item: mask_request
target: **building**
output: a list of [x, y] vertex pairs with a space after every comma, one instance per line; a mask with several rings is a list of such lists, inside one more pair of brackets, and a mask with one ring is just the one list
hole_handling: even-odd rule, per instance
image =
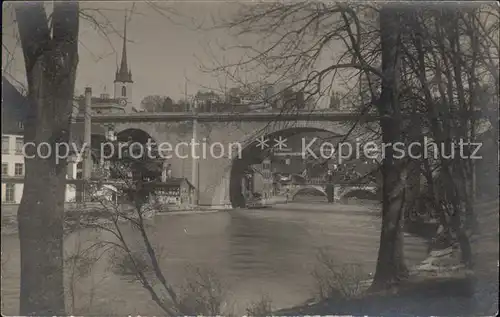
[[[359, 93], [359, 99], [354, 101], [357, 103], [359, 102], [360, 105], [365, 105], [371, 102], [373, 95], [378, 96], [381, 92], [381, 80], [378, 76], [371, 72], [367, 73], [361, 73], [359, 79], [358, 85]], [[343, 106], [344, 110], [348, 110], [354, 106], [345, 104]], [[374, 68], [379, 70], [382, 68], [378, 65], [374, 65]]]
[[22, 180], [24, 176], [24, 157], [22, 151], [24, 143], [23, 138], [24, 122], [24, 118], [28, 108], [27, 100], [4, 76], [2, 79], [2, 183], [1, 187], [2, 197], [2, 204], [7, 203], [19, 203], [21, 199], [23, 190], [23, 185]]
[[205, 92], [201, 91], [198, 91], [194, 98], [194, 100], [195, 108], [200, 112], [213, 112], [217, 110], [218, 106], [220, 107], [223, 98], [216, 93], [212, 91]]
[[150, 196], [151, 203], [155, 204], [156, 203], [161, 206], [160, 210], [175, 210], [192, 208], [194, 204], [195, 187], [185, 178], [167, 178], [159, 182], [149, 183], [148, 185], [153, 187], [152, 191], [154, 194]]
[[[23, 150], [24, 144], [24, 124], [28, 109], [28, 100], [3, 76], [2, 81], [2, 178], [1, 192], [2, 200], [2, 204], [20, 204], [24, 187], [25, 161]], [[68, 201], [74, 199], [75, 192], [72, 185], [68, 185], [66, 192], [66, 198]]]
[[330, 99], [330, 103], [329, 108], [333, 110], [339, 111], [341, 108], [342, 103], [342, 99], [339, 92], [333, 92]]
[[[22, 194], [24, 189], [25, 159], [23, 151], [24, 143], [24, 124], [28, 110], [28, 99], [23, 96], [6, 78], [2, 78], [2, 94], [3, 98], [2, 103], [2, 183], [1, 188], [2, 204], [10, 204], [15, 205], [21, 202]], [[65, 202], [78, 202], [82, 200], [83, 196], [82, 190], [84, 182], [82, 159], [71, 155], [68, 159], [67, 173], [66, 175], [67, 183], [65, 197]], [[94, 193], [98, 196], [105, 197], [112, 201], [116, 202], [118, 193], [114, 186], [108, 184], [103, 186]], [[73, 142], [78, 146], [82, 144], [83, 140], [83, 126], [78, 123], [73, 123], [71, 133], [71, 142]], [[93, 157], [94, 161], [94, 167], [90, 176], [90, 180], [100, 176], [96, 172], [102, 172], [102, 167], [96, 157]], [[100, 126], [92, 126], [92, 132], [101, 134], [107, 131], [95, 131]], [[182, 201], [187, 200], [182, 197]]]
[[275, 87], [271, 84], [267, 84], [263, 86], [264, 96], [264, 102], [269, 105], [272, 105], [275, 98], [276, 91], [275, 93]]

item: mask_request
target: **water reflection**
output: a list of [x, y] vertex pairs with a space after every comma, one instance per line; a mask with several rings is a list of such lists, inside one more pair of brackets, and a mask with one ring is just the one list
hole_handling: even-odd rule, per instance
[[248, 210], [244, 211], [235, 211], [230, 214], [230, 225], [228, 229], [229, 234], [228, 239], [230, 247], [229, 252], [229, 257], [231, 265], [231, 269], [241, 275], [245, 275], [251, 277], [271, 277], [279, 270], [284, 272], [291, 269], [289, 268], [294, 265], [295, 258], [298, 250], [303, 250], [304, 240], [310, 238], [306, 229], [302, 227], [297, 223], [292, 221], [288, 222], [278, 221], [267, 216], [257, 211]]

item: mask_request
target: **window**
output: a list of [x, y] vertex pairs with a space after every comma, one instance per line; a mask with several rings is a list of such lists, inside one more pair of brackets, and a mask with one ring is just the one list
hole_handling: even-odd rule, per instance
[[24, 141], [22, 137], [17, 137], [16, 140], [16, 146], [15, 151], [16, 149], [16, 154], [22, 154], [23, 147], [24, 145]]
[[7, 184], [6, 185], [5, 200], [3, 201], [8, 202], [15, 202], [15, 184], [9, 183]]
[[18, 124], [18, 128], [20, 129], [24, 129], [24, 125], [23, 122], [19, 121]]
[[23, 163], [15, 163], [15, 171], [14, 175], [17, 176], [22, 176], [24, 171], [23, 170]]
[[122, 86], [122, 96], [125, 97], [126, 97], [126, 91], [127, 93], [126, 89], [126, 86]]
[[2, 153], [9, 153], [9, 137], [7, 136], [2, 136]]
[[8, 163], [2, 163], [2, 175], [8, 175]]
[[77, 165], [77, 170], [76, 179], [82, 179], [83, 177], [83, 162], [78, 162]]

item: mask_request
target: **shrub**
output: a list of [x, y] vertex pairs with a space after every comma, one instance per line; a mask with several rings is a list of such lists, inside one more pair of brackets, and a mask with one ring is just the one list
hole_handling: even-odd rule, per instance
[[216, 274], [212, 270], [189, 267], [187, 276], [189, 276], [186, 280], [179, 293], [178, 299], [181, 312], [185, 315], [202, 315], [209, 316], [221, 315], [224, 302], [224, 293], [222, 284]]
[[246, 309], [247, 313], [247, 315], [252, 316], [258, 317], [263, 316], [268, 316], [272, 315], [272, 300], [266, 295], [261, 297], [261, 299], [255, 302], [252, 302], [248, 308]]
[[110, 267], [113, 272], [118, 275], [127, 276], [135, 276], [139, 272], [145, 273], [149, 273], [153, 270], [151, 265], [149, 255], [145, 252], [137, 251], [131, 251], [129, 254], [122, 249], [114, 248], [109, 255], [109, 259]]
[[315, 288], [315, 296], [319, 297], [320, 300], [346, 298], [351, 298], [359, 296], [363, 290], [363, 285], [362, 281], [366, 278], [366, 274], [364, 274], [360, 266], [354, 264], [338, 265], [332, 257], [323, 250], [320, 250], [317, 256], [318, 263], [312, 272], [313, 277], [316, 283]]

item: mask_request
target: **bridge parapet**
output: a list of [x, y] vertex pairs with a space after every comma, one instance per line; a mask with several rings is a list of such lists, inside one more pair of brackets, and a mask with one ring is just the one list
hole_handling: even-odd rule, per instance
[[[97, 123], [132, 122], [155, 122], [178, 121], [194, 121], [192, 120], [217, 122], [222, 120], [227, 121], [292, 121], [296, 120], [317, 121], [353, 121], [370, 122], [379, 121], [379, 116], [374, 113], [369, 113], [362, 115], [356, 112], [324, 110], [320, 109], [315, 110], [299, 111], [295, 109], [292, 111], [246, 112], [242, 113], [234, 112], [214, 112], [216, 113], [206, 112], [197, 113], [191, 112], [161, 112], [155, 113], [145, 112], [121, 114], [112, 113], [110, 114], [92, 114], [92, 121]], [[477, 110], [473, 116], [479, 119], [484, 118], [484, 114]], [[85, 117], [81, 114], [76, 115], [76, 122], [83, 122]]]
[[[145, 112], [125, 114], [96, 114], [92, 115], [92, 121], [102, 123], [111, 122], [142, 122], [191, 121], [193, 120], [214, 122], [223, 121], [294, 121], [298, 120], [315, 121], [354, 121], [358, 120], [365, 121], [377, 121], [378, 117], [373, 114], [361, 116], [357, 113], [350, 112], [328, 111], [319, 110], [315, 111], [296, 112], [298, 111], [288, 112], [277, 111], [269, 112], [258, 112], [238, 113], [232, 112], [210, 113], [176, 112], [163, 112], [153, 113]], [[84, 115], [77, 115], [76, 121], [84, 121]]]

